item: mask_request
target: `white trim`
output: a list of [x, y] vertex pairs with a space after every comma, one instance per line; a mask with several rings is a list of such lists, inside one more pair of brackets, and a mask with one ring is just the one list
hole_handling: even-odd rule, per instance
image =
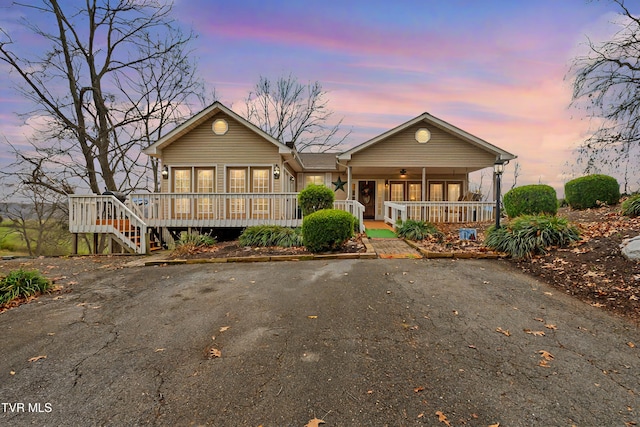
[[353, 148], [338, 155], [338, 160], [351, 160], [352, 155], [369, 147], [389, 137], [399, 133], [418, 123], [423, 122], [430, 124], [456, 136], [464, 140], [496, 155], [496, 159], [508, 160], [515, 159], [516, 156], [490, 143], [467, 132], [429, 114], [425, 112], [421, 115], [400, 125], [377, 136]]
[[149, 156], [161, 157], [162, 149], [171, 144], [199, 125], [208, 120], [220, 112], [222, 112], [229, 116], [239, 123], [263, 138], [277, 146], [280, 154], [291, 154], [293, 150], [277, 140], [221, 103], [217, 101], [215, 103], [201, 111], [183, 123], [179, 125], [164, 136], [142, 151]]

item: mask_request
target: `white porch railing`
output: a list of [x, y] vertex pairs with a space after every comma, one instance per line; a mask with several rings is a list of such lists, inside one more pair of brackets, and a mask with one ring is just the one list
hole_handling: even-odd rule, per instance
[[69, 195], [69, 227], [71, 233], [94, 233], [113, 234], [125, 245], [137, 253], [143, 254], [147, 252], [146, 244], [147, 224], [115, 197], [110, 195], [86, 195]]
[[396, 202], [384, 202], [384, 221], [394, 226], [398, 220], [405, 221], [409, 219], [435, 223], [457, 223], [480, 222], [490, 221], [494, 219], [494, 214], [495, 202], [459, 201], [400, 201]]
[[407, 209], [406, 205], [394, 202], [384, 202], [384, 221], [394, 226], [399, 221], [403, 222], [407, 220]]
[[127, 204], [147, 225], [158, 227], [242, 227], [267, 224], [295, 227], [300, 225], [302, 216], [298, 208], [297, 193], [233, 193], [134, 193], [129, 196]]

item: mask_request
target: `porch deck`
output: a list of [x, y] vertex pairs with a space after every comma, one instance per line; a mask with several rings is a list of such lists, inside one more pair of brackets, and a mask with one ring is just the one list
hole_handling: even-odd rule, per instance
[[[298, 193], [243, 193], [239, 194], [201, 193], [134, 193], [123, 203], [112, 195], [73, 195], [69, 197], [69, 228], [72, 233], [86, 233], [109, 234], [115, 237], [125, 246], [136, 253], [147, 253], [149, 245], [149, 233], [163, 229], [212, 228], [246, 227], [256, 225], [280, 225], [290, 227], [302, 226], [302, 215], [298, 205]], [[493, 202], [426, 202], [400, 201], [384, 203], [384, 223], [392, 227], [400, 220], [414, 219], [435, 222], [473, 222], [490, 221], [493, 217]], [[351, 213], [358, 219], [361, 233], [368, 226], [363, 217], [365, 207], [356, 200], [339, 200], [334, 202], [334, 207]]]

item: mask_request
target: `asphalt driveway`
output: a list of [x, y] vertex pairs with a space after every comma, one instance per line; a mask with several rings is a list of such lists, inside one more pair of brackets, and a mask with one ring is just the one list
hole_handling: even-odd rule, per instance
[[42, 297], [38, 301], [0, 314], [0, 425], [120, 425], [303, 426], [316, 417], [329, 426], [392, 426], [415, 425], [443, 426], [626, 426], [640, 421], [640, 331], [636, 326], [562, 294], [518, 272], [505, 262], [484, 260], [382, 260], [377, 259], [241, 264], [212, 264], [130, 268], [79, 275], [71, 293]]

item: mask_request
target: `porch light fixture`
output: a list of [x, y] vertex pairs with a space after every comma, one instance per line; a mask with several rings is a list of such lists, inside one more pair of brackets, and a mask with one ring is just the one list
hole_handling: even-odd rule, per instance
[[162, 173], [161, 171], [162, 176], [164, 179], [168, 179], [169, 173], [167, 165], [163, 166]]
[[404, 168], [400, 170], [401, 177], [402, 176], [403, 176], [407, 174], [406, 168], [405, 170]]
[[495, 210], [496, 218], [495, 228], [498, 229], [500, 228], [501, 204], [501, 176], [504, 171], [504, 163], [498, 160], [494, 164], [494, 171], [496, 186], [496, 206]]
[[274, 179], [279, 179], [280, 177], [280, 169], [278, 165], [274, 165], [273, 174]]

